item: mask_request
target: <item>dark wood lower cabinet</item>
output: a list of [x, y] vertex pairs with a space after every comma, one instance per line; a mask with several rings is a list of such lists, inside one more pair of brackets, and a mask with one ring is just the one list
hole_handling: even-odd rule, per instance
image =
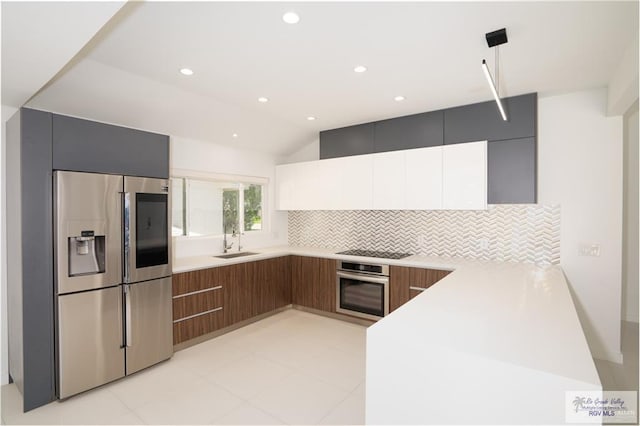
[[295, 304], [329, 312], [336, 312], [336, 273], [337, 261], [332, 259], [326, 259], [311, 257], [291, 256], [292, 303]]
[[224, 310], [217, 310], [217, 311], [187, 319], [182, 320], [178, 322], [174, 322], [173, 329], [173, 340], [175, 345], [220, 329], [224, 327]]
[[[286, 306], [290, 303], [332, 313], [336, 313], [336, 260], [301, 256], [285, 256], [276, 258], [181, 273], [173, 275], [173, 291], [174, 345], [178, 344]], [[410, 287], [427, 288], [446, 276], [451, 271], [391, 266], [389, 299], [391, 312], [421, 292]]]
[[224, 307], [225, 301], [225, 295], [228, 290], [230, 280], [233, 276], [233, 269], [229, 267], [219, 267], [187, 272], [173, 275], [173, 317], [174, 325], [173, 339], [174, 345], [225, 327]]
[[448, 275], [452, 271], [417, 268], [394, 266], [390, 266], [389, 295], [389, 310], [391, 312], [422, 292], [421, 290], [415, 290], [411, 287], [426, 289]]
[[291, 304], [291, 278], [290, 258], [282, 257], [181, 273], [173, 275], [173, 297], [174, 345], [183, 342]]

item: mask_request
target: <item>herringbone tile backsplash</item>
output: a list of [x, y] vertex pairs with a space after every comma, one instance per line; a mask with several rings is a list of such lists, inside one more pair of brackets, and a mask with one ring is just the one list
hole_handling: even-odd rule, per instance
[[341, 249], [362, 249], [404, 252], [415, 254], [548, 264], [560, 264], [560, 206], [554, 205], [517, 204], [513, 205], [490, 205], [487, 211], [290, 211], [288, 217], [289, 244], [295, 246], [318, 247]]

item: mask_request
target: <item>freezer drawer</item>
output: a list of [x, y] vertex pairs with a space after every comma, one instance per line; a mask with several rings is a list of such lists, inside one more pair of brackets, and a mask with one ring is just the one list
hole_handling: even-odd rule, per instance
[[122, 306], [122, 294], [120, 286], [109, 288], [58, 296], [58, 333], [57, 340], [59, 355], [58, 391], [61, 399], [101, 385], [124, 376], [125, 372], [123, 345]]
[[126, 340], [127, 344], [126, 351], [126, 373], [130, 374], [162, 361], [171, 357], [173, 353], [172, 298], [172, 290], [171, 277], [137, 283], [124, 285], [125, 303]]

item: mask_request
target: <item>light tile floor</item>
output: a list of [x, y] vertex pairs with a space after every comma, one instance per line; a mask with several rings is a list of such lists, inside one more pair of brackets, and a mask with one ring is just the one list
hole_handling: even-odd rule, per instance
[[[333, 424], [364, 424], [365, 327], [294, 310], [287, 310], [274, 316], [177, 353], [170, 360], [126, 378], [61, 402], [55, 402], [26, 413], [21, 413], [21, 397], [14, 384], [2, 386], [2, 424], [9, 424]], [[622, 346], [624, 365], [596, 359], [596, 365], [604, 388], [614, 390], [638, 390], [638, 323], [622, 322]]]
[[291, 309], [198, 345], [175, 353], [172, 359], [126, 378], [61, 402], [55, 402], [26, 413], [21, 413], [21, 396], [13, 384], [2, 387], [2, 424], [293, 424], [364, 424], [365, 327]]

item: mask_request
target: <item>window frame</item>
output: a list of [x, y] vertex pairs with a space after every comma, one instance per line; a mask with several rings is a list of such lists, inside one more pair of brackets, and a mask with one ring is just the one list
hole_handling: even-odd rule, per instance
[[[243, 226], [239, 226], [241, 235], [245, 235], [247, 231], [252, 235], [261, 235], [269, 231], [270, 226], [269, 203], [269, 187], [270, 179], [266, 177], [243, 175], [217, 173], [185, 169], [174, 169], [172, 168], [170, 172], [170, 179], [183, 179], [183, 193], [184, 201], [183, 224], [186, 228], [187, 233], [189, 229], [189, 209], [190, 197], [187, 197], [188, 179], [215, 182], [230, 182], [235, 184], [239, 184], [238, 207], [238, 220], [239, 224], [244, 224], [244, 187], [252, 184], [262, 186], [261, 197], [262, 215], [261, 230], [244, 231]], [[177, 235], [172, 237], [179, 239], [201, 239], [222, 237], [223, 233], [218, 234], [214, 234], [194, 236], [186, 235]]]

